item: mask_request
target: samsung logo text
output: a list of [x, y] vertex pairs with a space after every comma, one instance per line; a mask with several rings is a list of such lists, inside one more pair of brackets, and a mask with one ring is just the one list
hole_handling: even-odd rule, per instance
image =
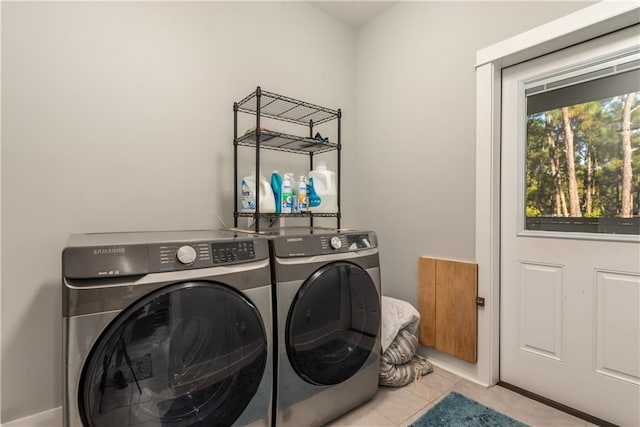
[[125, 248], [123, 247], [112, 247], [110, 248], [99, 248], [93, 249], [93, 254], [96, 255], [103, 255], [120, 254], [124, 254], [125, 252]]

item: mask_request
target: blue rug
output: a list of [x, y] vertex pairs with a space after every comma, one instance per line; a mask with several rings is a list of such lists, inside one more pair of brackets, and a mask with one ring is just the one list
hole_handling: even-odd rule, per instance
[[527, 425], [515, 420], [462, 395], [451, 391], [448, 395], [429, 410], [417, 420], [410, 425], [410, 427], [473, 427], [477, 426], [496, 427], [526, 427]]

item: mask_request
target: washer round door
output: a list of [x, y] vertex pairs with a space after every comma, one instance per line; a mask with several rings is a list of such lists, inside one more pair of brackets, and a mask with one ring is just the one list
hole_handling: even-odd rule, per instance
[[267, 361], [267, 344], [264, 326], [257, 308], [240, 293], [219, 283], [202, 281], [175, 284], [156, 290], [125, 309], [111, 322], [99, 337], [88, 357], [81, 373], [78, 401], [82, 422], [87, 426], [125, 426], [136, 425], [168, 427], [230, 425], [242, 414], [259, 387]]
[[340, 383], [350, 378], [364, 365], [375, 345], [380, 325], [380, 298], [375, 285], [368, 273], [360, 267], [354, 264], [340, 261], [323, 266], [303, 283], [293, 301], [288, 315], [286, 327], [286, 345], [289, 359], [295, 371], [308, 382], [318, 385], [332, 385]]

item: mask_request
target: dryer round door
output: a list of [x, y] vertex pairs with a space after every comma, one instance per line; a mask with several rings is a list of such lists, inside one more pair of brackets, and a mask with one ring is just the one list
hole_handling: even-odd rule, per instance
[[88, 356], [81, 373], [78, 400], [81, 417], [85, 426], [126, 426], [133, 425], [178, 427], [193, 426], [231, 425], [243, 412], [259, 387], [267, 361], [267, 341], [261, 317], [256, 307], [240, 293], [219, 283], [200, 281], [175, 284], [154, 291], [125, 309], [105, 328]]
[[308, 382], [319, 385], [334, 385], [347, 380], [362, 368], [375, 346], [380, 326], [380, 298], [373, 280], [365, 270], [354, 264], [340, 261], [325, 265], [319, 269], [303, 283], [293, 301], [288, 314], [286, 329], [286, 346], [289, 359], [295, 371]]

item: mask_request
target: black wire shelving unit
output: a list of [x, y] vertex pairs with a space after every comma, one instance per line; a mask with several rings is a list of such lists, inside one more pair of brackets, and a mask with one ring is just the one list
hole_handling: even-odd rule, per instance
[[[342, 114], [340, 109], [335, 110], [274, 93], [264, 91], [258, 86], [255, 91], [233, 105], [234, 117], [234, 227], [238, 228], [238, 218], [243, 217], [253, 217], [255, 231], [260, 233], [260, 219], [268, 218], [272, 221], [277, 217], [292, 218], [308, 217], [312, 227], [314, 217], [336, 217], [336, 227], [340, 228], [340, 207], [341, 143], [341, 120]], [[305, 155], [309, 156], [309, 169], [313, 170], [313, 155], [333, 151], [337, 151], [337, 213], [320, 213], [304, 212], [287, 214], [263, 213], [259, 212], [259, 191], [256, 191], [256, 212], [239, 212], [238, 207], [238, 146], [255, 147], [255, 168], [257, 180], [260, 175], [260, 150], [265, 149]], [[310, 136], [299, 136], [261, 129], [261, 121], [262, 117], [288, 122], [308, 127]], [[313, 126], [328, 122], [337, 119], [337, 142], [326, 142], [313, 139]], [[255, 115], [256, 124], [254, 129], [240, 136], [238, 134], [238, 112]]]

